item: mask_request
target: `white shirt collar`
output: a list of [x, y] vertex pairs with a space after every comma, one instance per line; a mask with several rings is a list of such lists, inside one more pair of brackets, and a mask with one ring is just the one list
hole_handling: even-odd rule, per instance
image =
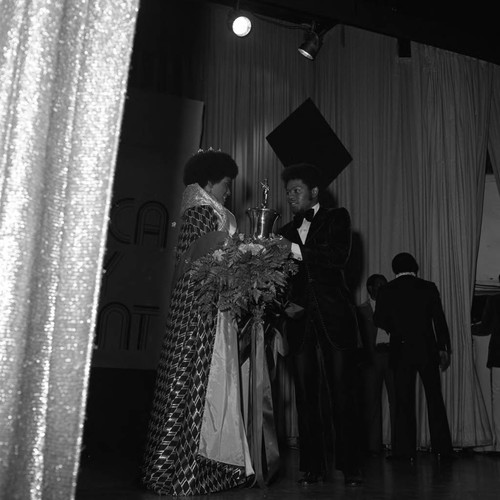
[[396, 277], [397, 278], [401, 276], [410, 275], [416, 277], [416, 273], [412, 272], [403, 272], [396, 274], [395, 278]]

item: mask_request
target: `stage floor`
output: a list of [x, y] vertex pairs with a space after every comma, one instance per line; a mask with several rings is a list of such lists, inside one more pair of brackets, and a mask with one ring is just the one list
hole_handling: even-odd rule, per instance
[[[282, 466], [279, 477], [266, 489], [256, 487], [233, 490], [209, 495], [211, 500], [223, 500], [285, 499], [289, 500], [306, 499], [349, 499], [392, 500], [407, 499], [458, 500], [462, 499], [495, 500], [500, 499], [500, 455], [470, 452], [460, 452], [451, 462], [439, 463], [431, 453], [419, 452], [415, 464], [387, 461], [385, 456], [365, 458], [363, 470], [365, 481], [363, 486], [354, 488], [344, 486], [342, 473], [333, 471], [330, 478], [323, 483], [304, 487], [297, 485], [298, 471], [298, 455], [296, 450], [291, 449], [282, 454]], [[94, 456], [88, 456], [82, 461], [77, 488], [76, 500], [151, 500], [168, 497], [158, 495], [143, 488], [138, 480], [139, 470], [138, 461], [123, 454], [111, 453], [101, 453]]]

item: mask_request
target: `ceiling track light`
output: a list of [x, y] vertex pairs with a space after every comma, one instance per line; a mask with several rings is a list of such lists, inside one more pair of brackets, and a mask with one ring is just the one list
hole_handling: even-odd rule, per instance
[[239, 1], [235, 4], [235, 8], [229, 11], [227, 18], [227, 23], [229, 28], [235, 35], [239, 37], [243, 37], [247, 36], [250, 32], [252, 28], [252, 23], [250, 17], [239, 9]]
[[304, 40], [302, 44], [298, 48], [299, 53], [305, 57], [310, 60], [314, 60], [322, 45], [322, 40], [317, 33], [316, 33], [311, 29], [304, 34]]
[[310, 27], [305, 31], [304, 38], [303, 42], [298, 48], [299, 53], [305, 57], [310, 60], [314, 60], [316, 57], [323, 43], [323, 38], [327, 31], [328, 31], [337, 23], [332, 23], [327, 26], [321, 28], [313, 21]]

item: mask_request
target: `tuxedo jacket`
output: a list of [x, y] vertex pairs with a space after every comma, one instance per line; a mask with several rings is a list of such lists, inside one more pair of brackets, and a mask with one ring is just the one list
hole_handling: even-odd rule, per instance
[[434, 283], [411, 275], [403, 275], [391, 281], [379, 289], [374, 316], [374, 323], [387, 331], [390, 335], [390, 352], [394, 362], [399, 357], [419, 363], [425, 363], [430, 361], [439, 363], [439, 351], [450, 351], [450, 336], [438, 289]]
[[350, 255], [351, 243], [351, 228], [349, 212], [344, 208], [324, 208], [320, 206], [311, 223], [305, 243], [302, 242], [293, 221], [280, 228], [279, 233], [292, 242], [299, 245], [302, 253], [302, 261], [298, 261], [299, 272], [290, 279], [289, 300], [304, 308], [305, 315], [298, 319], [287, 320], [287, 338], [291, 352], [298, 351], [307, 335], [311, 335], [313, 326], [321, 342], [326, 342], [335, 348], [341, 349], [356, 348], [359, 335], [355, 307], [345, 283], [344, 269]]

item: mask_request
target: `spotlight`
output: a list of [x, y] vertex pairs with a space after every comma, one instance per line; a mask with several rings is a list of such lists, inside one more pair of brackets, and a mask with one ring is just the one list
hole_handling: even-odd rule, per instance
[[321, 28], [316, 22], [312, 22], [311, 27], [305, 31], [303, 43], [298, 48], [299, 53], [310, 60], [314, 60], [318, 53], [323, 43], [323, 37], [331, 28], [337, 24], [337, 21], [327, 21], [326, 23], [322, 22]]
[[299, 53], [310, 60], [314, 60], [321, 47], [322, 43], [322, 39], [320, 39], [319, 35], [311, 29], [305, 33], [304, 38], [304, 42], [300, 45], [298, 49]]
[[237, 9], [236, 9], [229, 12], [227, 20], [230, 28], [236, 36], [240, 37], [244, 37], [249, 34], [252, 28], [252, 24], [250, 18]]

